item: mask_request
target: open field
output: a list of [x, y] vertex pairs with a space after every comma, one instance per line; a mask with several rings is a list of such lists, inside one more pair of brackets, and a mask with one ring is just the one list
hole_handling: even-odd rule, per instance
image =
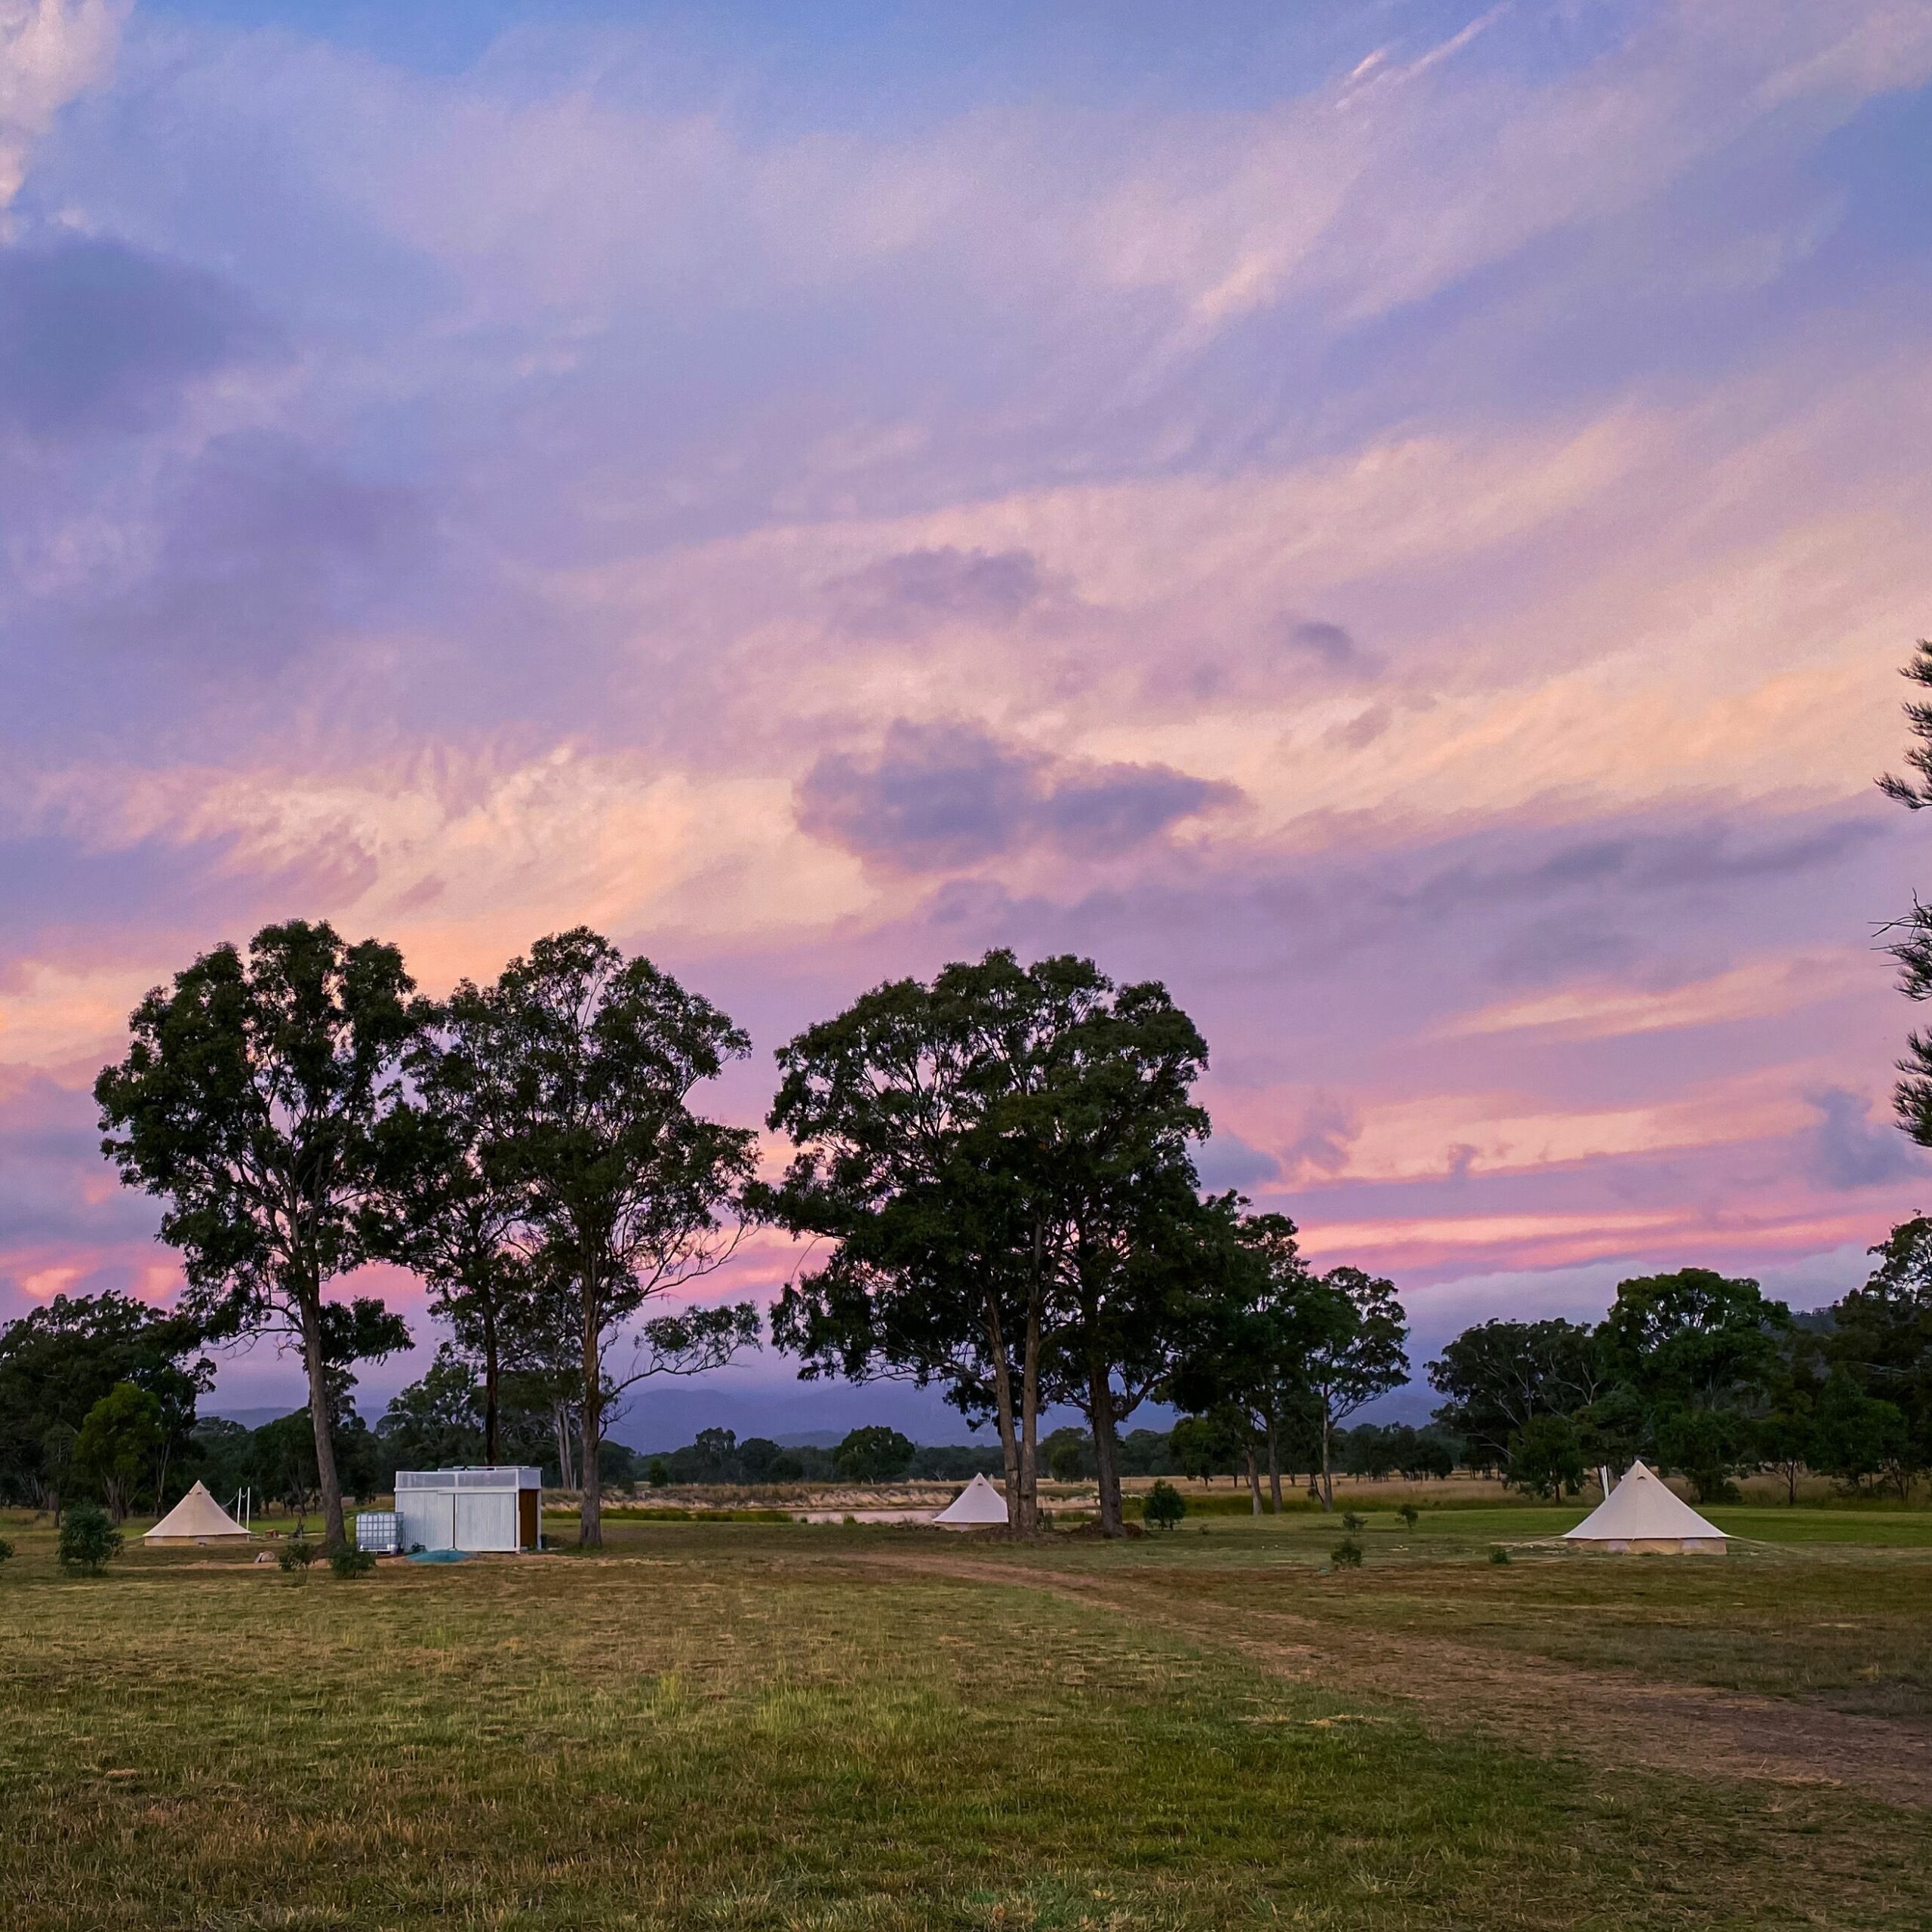
[[1026, 1547], [928, 1531], [760, 1523], [618, 1522], [608, 1553], [385, 1567], [364, 1582], [293, 1581], [236, 1553], [133, 1551], [100, 1580], [60, 1577], [46, 1528], [0, 1521], [21, 1553], [0, 1570], [0, 1890], [8, 1932], [151, 1927], [764, 1927], [1923, 1926], [1932, 1909], [1932, 1517], [1904, 1511], [1718, 1512], [1726, 1527], [1757, 1539], [1728, 1558], [1589, 1558], [1538, 1548], [1575, 1510], [1446, 1509], [1409, 1534], [1389, 1512], [1371, 1515], [1360, 1573], [1326, 1571], [1333, 1521], [1217, 1517], [1122, 1546], [1068, 1540]]

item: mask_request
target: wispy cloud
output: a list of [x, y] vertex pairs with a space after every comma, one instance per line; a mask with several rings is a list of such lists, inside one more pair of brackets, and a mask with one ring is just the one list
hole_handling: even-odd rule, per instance
[[[207, 943], [297, 910], [398, 937], [428, 983], [491, 971], [537, 933], [586, 918], [691, 974], [772, 1043], [861, 986], [995, 943], [1092, 951], [1122, 976], [1168, 978], [1212, 1041], [1211, 1173], [1302, 1219], [1318, 1253], [1379, 1255], [1414, 1283], [1543, 1267], [1851, 1253], [1917, 1186], [1881, 1099], [1903, 1026], [1871, 927], [1909, 900], [1921, 853], [1868, 782], [1897, 755], [1894, 663], [1924, 621], [1932, 331], [1918, 289], [1932, 255], [1894, 198], [1927, 135], [1932, 21], [1919, 6], [1676, 0], [1619, 10], [1384, 7], [1314, 30], [1291, 9], [1233, 8], [1154, 29], [1144, 72], [1092, 66], [1079, 19], [1042, 13], [993, 66], [863, 88], [823, 49], [764, 72], [704, 25], [682, 65], [638, 22], [583, 32], [534, 12], [472, 59], [412, 58], [425, 14], [238, 32], [201, 14], [0, 1], [0, 1078], [9, 1081], [0, 1213], [14, 1286], [169, 1278], [87, 1145], [85, 1088], [139, 995]], [[764, 1063], [734, 1073], [734, 1113], [761, 1116]]]

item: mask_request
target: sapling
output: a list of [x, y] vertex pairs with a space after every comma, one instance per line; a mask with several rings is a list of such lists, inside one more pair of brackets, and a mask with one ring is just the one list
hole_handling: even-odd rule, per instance
[[1188, 1506], [1184, 1497], [1164, 1479], [1157, 1479], [1147, 1494], [1143, 1506], [1143, 1521], [1164, 1531], [1171, 1531], [1188, 1513]]
[[63, 1568], [86, 1574], [99, 1574], [120, 1549], [124, 1539], [120, 1531], [113, 1527], [105, 1509], [89, 1501], [72, 1504], [66, 1512], [61, 1526], [57, 1551], [58, 1560]]

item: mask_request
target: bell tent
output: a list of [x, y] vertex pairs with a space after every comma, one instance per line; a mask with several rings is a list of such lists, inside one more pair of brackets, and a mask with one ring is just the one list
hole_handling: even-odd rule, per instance
[[1000, 1491], [983, 1474], [977, 1474], [955, 1500], [933, 1519], [936, 1524], [944, 1525], [982, 1526], [1006, 1524], [1008, 1520], [1007, 1502]]
[[1564, 1536], [1565, 1541], [1619, 1553], [1727, 1553], [1726, 1534], [1700, 1516], [1639, 1460], [1594, 1512]]
[[226, 1512], [201, 1481], [198, 1480], [174, 1508], [145, 1534], [143, 1541], [182, 1542], [234, 1538], [248, 1539], [251, 1532]]

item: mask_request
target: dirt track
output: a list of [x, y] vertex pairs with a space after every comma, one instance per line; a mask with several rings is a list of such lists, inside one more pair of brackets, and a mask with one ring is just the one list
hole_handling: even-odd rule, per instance
[[848, 1556], [844, 1561], [972, 1583], [1035, 1590], [1087, 1609], [1112, 1611], [1211, 1648], [1236, 1653], [1272, 1673], [1317, 1684], [1339, 1680], [1417, 1706], [1431, 1718], [1483, 1730], [1532, 1751], [1565, 1750], [1605, 1763], [1801, 1785], [1841, 1786], [1897, 1805], [1932, 1807], [1932, 1732], [1909, 1723], [1842, 1714], [1815, 1705], [1577, 1667], [1538, 1657], [1534, 1666], [1437, 1636], [1347, 1629], [1285, 1611], [1270, 1611], [1266, 1632], [1232, 1631], [1206, 1606], [1177, 1602], [1155, 1584], [1128, 1576], [1096, 1577], [943, 1552], [892, 1552]]

